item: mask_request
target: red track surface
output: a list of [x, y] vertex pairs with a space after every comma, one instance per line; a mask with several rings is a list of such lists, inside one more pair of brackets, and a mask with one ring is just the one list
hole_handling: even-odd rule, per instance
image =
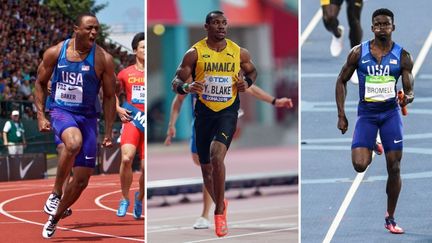
[[[85, 242], [89, 241], [108, 242], [144, 242], [144, 220], [137, 220], [133, 219], [131, 212], [133, 205], [129, 206], [129, 213], [124, 218], [120, 218], [115, 215], [115, 211], [117, 207], [120, 196], [120, 188], [118, 175], [108, 175], [104, 176], [93, 176], [90, 181], [89, 185], [78, 200], [72, 207], [73, 211], [73, 215], [59, 222], [56, 232], [52, 239], [48, 240], [43, 239], [41, 234], [42, 230], [42, 225], [46, 222], [48, 217], [43, 211], [43, 206], [47, 197], [51, 191], [54, 179], [9, 182], [0, 183], [0, 222], [1, 242], [45, 242], [49, 241], [58, 242], [76, 241]], [[132, 187], [137, 187], [139, 174], [135, 174]], [[133, 199], [133, 192], [137, 188], [132, 188], [130, 198]], [[99, 206], [96, 201], [100, 202]]]

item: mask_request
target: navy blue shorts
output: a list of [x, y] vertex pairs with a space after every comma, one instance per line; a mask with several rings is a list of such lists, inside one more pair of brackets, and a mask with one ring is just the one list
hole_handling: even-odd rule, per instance
[[363, 114], [358, 116], [354, 132], [352, 144], [352, 148], [365, 147], [372, 150], [376, 142], [376, 138], [378, 130], [379, 130], [382, 143], [385, 152], [394, 151], [401, 151], [403, 148], [403, 128], [402, 121], [400, 113], [398, 109], [393, 109], [388, 111], [380, 113]]
[[50, 113], [51, 117], [51, 124], [53, 128], [55, 135], [55, 139], [56, 145], [63, 143], [61, 136], [64, 130], [70, 127], [74, 127], [78, 128], [81, 132], [82, 136], [82, 145], [80, 151], [76, 157], [73, 167], [80, 166], [94, 168], [96, 163], [97, 151], [97, 118], [87, 118], [79, 114], [75, 114], [64, 110], [54, 108]]

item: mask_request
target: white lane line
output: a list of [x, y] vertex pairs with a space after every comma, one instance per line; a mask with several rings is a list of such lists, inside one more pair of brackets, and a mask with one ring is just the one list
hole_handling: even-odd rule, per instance
[[[31, 194], [27, 194], [22, 196], [15, 197], [7, 200], [0, 203], [0, 213], [8, 217], [21, 222], [37, 225], [43, 226], [45, 224], [32, 221], [17, 217], [8, 213], [4, 208], [5, 205], [16, 200], [18, 200], [24, 198], [36, 196], [45, 194], [47, 195], [52, 192], [50, 191], [46, 191], [44, 192], [40, 192]], [[144, 239], [139, 239], [119, 236], [93, 232], [89, 231], [79, 230], [70, 228], [60, 227], [58, 225], [57, 229], [65, 230], [66, 231], [70, 231], [87, 234], [101, 236], [112, 238], [127, 240], [144, 242]]]
[[[101, 207], [102, 208], [110, 211], [117, 212], [117, 209], [111, 208], [101, 203], [102, 198], [106, 197], [107, 196], [121, 192], [121, 190], [118, 190], [104, 194], [101, 195], [94, 200], [97, 206]], [[137, 188], [132, 188], [129, 190], [135, 190], [139, 188]], [[133, 216], [133, 214], [131, 213], [127, 213], [127, 215], [129, 215]], [[133, 205], [132, 206], [133, 208]]]
[[307, 26], [301, 35], [300, 40], [300, 48], [301, 48], [306, 40], [312, 32], [316, 26], [320, 21], [322, 17], [322, 10], [320, 7], [317, 12], [315, 14], [312, 19]]
[[235, 235], [227, 236], [219, 238], [213, 238], [200, 240], [194, 241], [188, 241], [184, 243], [194, 243], [201, 242], [214, 241], [227, 240], [225, 239], [237, 238], [241, 237], [257, 235], [274, 233], [278, 232], [294, 230], [298, 230], [298, 227], [292, 227], [290, 228], [280, 229], [276, 230], [264, 231], [252, 233]]
[[[188, 214], [187, 216], [183, 216], [169, 217], [159, 218], [155, 219], [155, 218], [148, 217], [148, 221], [151, 225], [152, 224], [156, 222], [169, 221], [182, 219], [186, 219], [197, 218], [195, 217], [197, 216]], [[290, 211], [288, 210], [292, 208], [294, 209], [298, 209], [298, 205], [294, 206], [282, 207], [271, 207], [260, 209], [260, 212], [267, 211], [272, 211], [276, 210], [280, 212], [281, 211]], [[237, 210], [233, 212], [230, 212], [230, 215], [249, 214], [252, 213], [256, 213], [256, 209], [248, 209], [246, 210]]]
[[[238, 227], [237, 226], [237, 225], [241, 226], [244, 223], [259, 222], [276, 220], [281, 219], [286, 219], [298, 217], [298, 214], [290, 214], [292, 215], [277, 216], [273, 217], [259, 218], [244, 220], [243, 220], [228, 222], [228, 226], [234, 228]], [[162, 225], [158, 226], [150, 226], [147, 230], [147, 234], [154, 233], [159, 233], [171, 231], [187, 230], [191, 230], [193, 228], [190, 226], [177, 226], [173, 227], [172, 225]]]
[[364, 177], [366, 172], [369, 167], [368, 166], [366, 170], [365, 171], [361, 173], [357, 173], [357, 174], [350, 188], [335, 217], [323, 241], [323, 243], [327, 243], [331, 242], [332, 239], [350, 203], [353, 197]]
[[432, 30], [431, 30], [425, 42], [425, 43], [419, 53], [415, 63], [414, 64], [412, 71], [412, 73], [414, 77], [416, 76], [424, 61], [426, 57], [426, 56], [430, 49], [432, 45]]

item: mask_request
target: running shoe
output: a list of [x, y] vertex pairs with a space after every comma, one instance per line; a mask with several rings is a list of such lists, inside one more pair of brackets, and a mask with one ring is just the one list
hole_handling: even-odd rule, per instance
[[141, 217], [143, 207], [142, 202], [143, 201], [138, 200], [138, 198], [139, 192], [136, 192], [135, 195], [134, 199], [135, 199], [134, 203], [133, 216], [135, 219], [140, 219]]
[[71, 214], [72, 216], [72, 209], [71, 208], [67, 208], [63, 214], [62, 217], [62, 219], [69, 217]]
[[50, 238], [54, 235], [56, 228], [57, 222], [54, 220], [53, 216], [49, 216], [49, 218], [47, 222], [44, 225], [42, 233], [43, 238], [49, 239]]
[[404, 230], [400, 227], [398, 226], [393, 217], [387, 217], [389, 216], [385, 217], [385, 228], [390, 232], [394, 234], [403, 234], [404, 232]]
[[373, 149], [373, 150], [377, 155], [381, 155], [384, 151], [382, 144], [378, 141], [376, 141], [375, 145]]
[[227, 214], [227, 208], [228, 202], [225, 198], [224, 201], [224, 210], [222, 215], [216, 215], [214, 216], [215, 222], [215, 232], [218, 237], [222, 237], [226, 235], [227, 235], [228, 231], [226, 216]]
[[120, 202], [119, 207], [117, 212], [117, 216], [122, 217], [124, 217], [126, 215], [129, 204], [129, 200], [124, 199], [120, 200]]
[[350, 81], [354, 84], [357, 85], [359, 82], [358, 76], [357, 74], [357, 70], [355, 70], [351, 77]]
[[51, 193], [46, 202], [44, 208], [44, 212], [52, 216], [54, 216], [56, 213], [58, 206], [60, 202], [61, 197], [58, 195], [54, 193]]
[[345, 28], [341, 25], [338, 26], [339, 31], [341, 34], [339, 38], [332, 36], [332, 39], [330, 47], [330, 51], [332, 56], [334, 57], [338, 57], [341, 53], [343, 48], [343, 43], [344, 29]]
[[195, 222], [195, 224], [193, 226], [194, 229], [207, 229], [210, 227], [210, 223], [209, 220], [203, 217], [199, 217]]
[[215, 232], [218, 237], [222, 237], [226, 235], [228, 232], [227, 224], [226, 222], [226, 218], [224, 214], [220, 215], [214, 215], [215, 223]]

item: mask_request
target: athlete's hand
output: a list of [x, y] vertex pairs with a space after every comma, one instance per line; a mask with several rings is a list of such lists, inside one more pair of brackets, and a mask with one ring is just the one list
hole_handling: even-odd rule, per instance
[[288, 109], [293, 108], [293, 106], [292, 99], [285, 97], [281, 98], [277, 98], [275, 102], [275, 107], [281, 108], [279, 107], [284, 107]]
[[201, 94], [203, 92], [204, 88], [204, 84], [201, 82], [193, 81], [193, 82], [189, 84], [188, 90], [186, 90], [187, 92], [192, 93]]
[[168, 146], [169, 145], [171, 145], [171, 141], [173, 137], [174, 139], [176, 135], [176, 130], [175, 126], [169, 126], [167, 131], [167, 135], [165, 140], [164, 143], [164, 144]]
[[47, 132], [51, 131], [51, 125], [49, 121], [44, 117], [38, 117], [38, 124], [39, 132]]
[[117, 112], [120, 118], [123, 123], [128, 122], [132, 120], [131, 111], [128, 110], [124, 108], [120, 107], [118, 109], [117, 107]]
[[347, 116], [342, 116], [338, 118], [338, 124], [337, 126], [340, 131], [341, 129], [341, 133], [344, 134], [345, 134], [348, 129], [348, 121], [346, 117]]
[[245, 92], [248, 87], [249, 87], [247, 82], [244, 80], [243, 75], [239, 73], [238, 80], [236, 83], [237, 88], [238, 92]]
[[103, 140], [102, 145], [104, 147], [112, 147], [113, 145], [111, 136], [105, 136]]

